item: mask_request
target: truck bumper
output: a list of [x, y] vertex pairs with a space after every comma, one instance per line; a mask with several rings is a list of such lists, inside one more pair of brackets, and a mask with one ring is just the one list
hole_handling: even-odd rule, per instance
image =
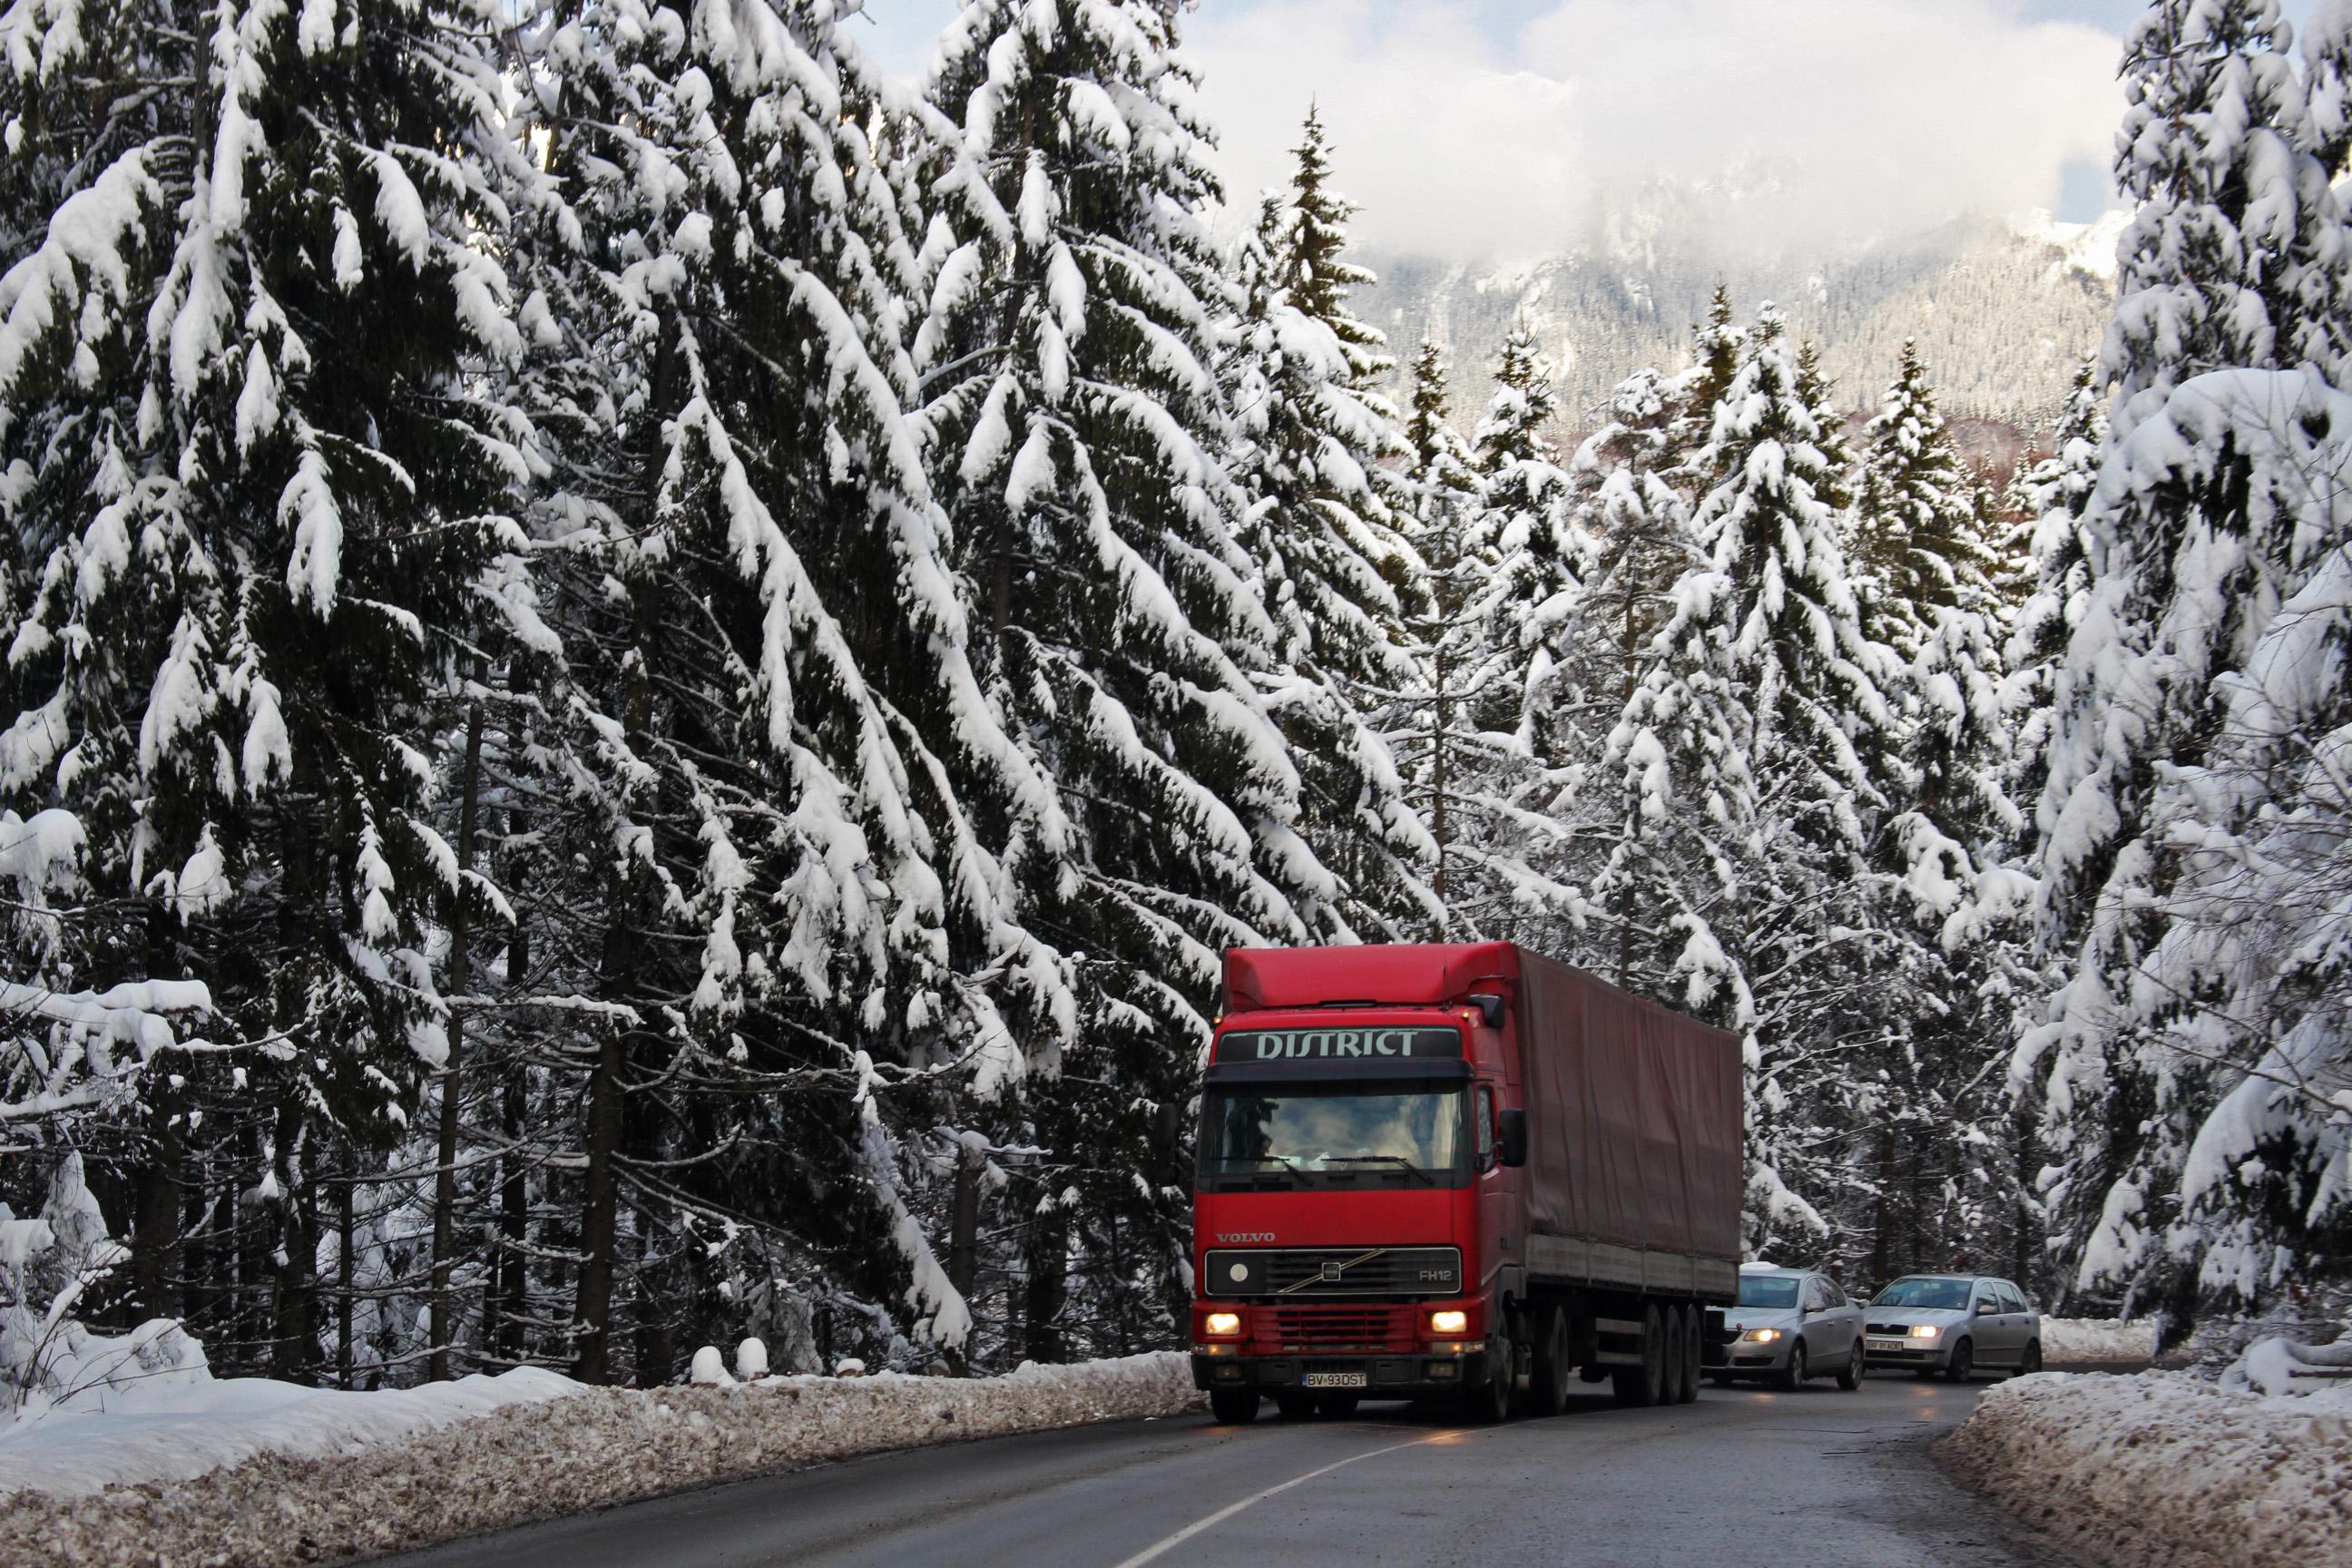
[[[1202, 1390], [1250, 1388], [1264, 1393], [1294, 1392], [1354, 1394], [1366, 1398], [1408, 1399], [1448, 1394], [1484, 1384], [1489, 1377], [1488, 1354], [1482, 1349], [1464, 1353], [1254, 1356], [1193, 1354], [1191, 1359], [1195, 1387]], [[1308, 1387], [1308, 1374], [1362, 1374], [1362, 1385]]]

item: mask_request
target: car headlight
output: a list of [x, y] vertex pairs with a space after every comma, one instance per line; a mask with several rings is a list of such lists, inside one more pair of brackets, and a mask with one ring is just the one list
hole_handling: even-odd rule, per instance
[[1468, 1324], [1468, 1312], [1461, 1310], [1444, 1310], [1431, 1312], [1428, 1316], [1428, 1331], [1436, 1335], [1466, 1335]]
[[1746, 1331], [1741, 1336], [1742, 1342], [1760, 1343], [1771, 1343], [1783, 1337], [1783, 1331], [1774, 1328], [1758, 1328]]
[[1242, 1321], [1240, 1314], [1234, 1312], [1213, 1312], [1206, 1315], [1203, 1321], [1203, 1331], [1206, 1335], [1215, 1337], [1235, 1337], [1241, 1332]]
[[1930, 1324], [1915, 1324], [1908, 1329], [1909, 1337], [1925, 1340], [1935, 1340], [1940, 1338], [1941, 1331], [1940, 1326]]

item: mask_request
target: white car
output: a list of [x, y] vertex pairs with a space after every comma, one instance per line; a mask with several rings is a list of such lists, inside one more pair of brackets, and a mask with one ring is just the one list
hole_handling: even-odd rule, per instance
[[2022, 1374], [2039, 1371], [2042, 1358], [2040, 1314], [2015, 1284], [2004, 1279], [1955, 1274], [1906, 1276], [1887, 1285], [1873, 1300], [1867, 1310], [1864, 1345], [1867, 1363], [1874, 1367], [1908, 1367], [1926, 1378], [1940, 1373], [1952, 1382], [1966, 1381], [1977, 1369], [1999, 1369]]
[[1808, 1378], [1834, 1374], [1841, 1389], [1856, 1390], [1865, 1371], [1862, 1310], [1829, 1276], [1820, 1271], [1750, 1264], [1742, 1267], [1737, 1305], [1726, 1311], [1721, 1363], [1707, 1366], [1708, 1376], [1720, 1387], [1738, 1378], [1762, 1378], [1788, 1390], [1799, 1389]]

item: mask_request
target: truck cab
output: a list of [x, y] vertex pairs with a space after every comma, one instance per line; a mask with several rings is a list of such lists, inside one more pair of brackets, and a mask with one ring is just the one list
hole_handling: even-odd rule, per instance
[[[1641, 1362], [1642, 1346], [1603, 1343], [1607, 1332], [1630, 1326], [1576, 1280], [1539, 1278], [1529, 1269], [1528, 1094], [1521, 1057], [1522, 955], [1508, 943], [1237, 951], [1228, 955], [1223, 1002], [1204, 1071], [1195, 1193], [1191, 1340], [1194, 1376], [1222, 1421], [1252, 1420], [1266, 1396], [1286, 1415], [1349, 1410], [1359, 1399], [1461, 1395], [1482, 1418], [1501, 1419], [1514, 1397], [1538, 1389], [1556, 1408], [1571, 1363]], [[1695, 1390], [1698, 1321], [1677, 1316], [1673, 1331], [1687, 1339]]]

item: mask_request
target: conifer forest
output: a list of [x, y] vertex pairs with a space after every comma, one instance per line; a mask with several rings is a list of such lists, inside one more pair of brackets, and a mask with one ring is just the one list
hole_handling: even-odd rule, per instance
[[877, 66], [854, 0], [4, 0], [0, 52], [0, 1217], [46, 1221], [0, 1257], [0, 1373], [22, 1381], [56, 1324], [180, 1323], [216, 1370], [372, 1388], [538, 1363], [606, 1383], [673, 1381], [697, 1345], [762, 1336], [780, 1367], [1006, 1368], [1174, 1345], [1187, 1308], [1192, 1122], [1223, 951], [1231, 946], [1513, 939], [1736, 1032], [1746, 1051], [1748, 1253], [1870, 1284], [1915, 1268], [1981, 1268], [2081, 1314], [2259, 1315], [2352, 1275], [2352, 6], [2326, 6], [2289, 42], [2274, 0], [2156, 0], [2128, 34], [2115, 175], [2127, 208], [2114, 316], [2063, 414], [2012, 473], [1967, 460], [1916, 352], [1887, 387], [1834, 387], [1772, 303], [1719, 292], [1691, 363], [1643, 371], [1598, 408], [1562, 407], [1531, 335], [1506, 342], [1483, 407], [1450, 401], [1445, 345], [1391, 342], [1355, 314], [1345, 155], [1304, 100], [1286, 185], [1221, 190], [1180, 0], [967, 0], [920, 80]]

